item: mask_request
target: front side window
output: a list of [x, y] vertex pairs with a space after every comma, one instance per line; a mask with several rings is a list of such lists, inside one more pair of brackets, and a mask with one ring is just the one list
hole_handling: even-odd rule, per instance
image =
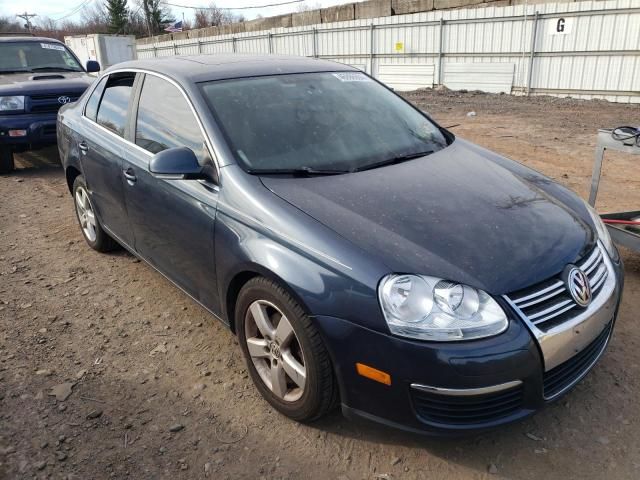
[[252, 173], [302, 169], [311, 170], [354, 171], [374, 167], [392, 161], [430, 154], [447, 146], [447, 140], [442, 132], [425, 116], [394, 94], [361, 72], [342, 71], [317, 73], [278, 75], [207, 82], [202, 85], [202, 90], [240, 165]]
[[135, 77], [135, 74], [127, 73], [125, 74], [113, 74], [109, 76], [97, 112], [97, 123], [119, 135], [124, 137], [129, 100], [131, 96]]
[[182, 93], [173, 85], [167, 81], [155, 76], [147, 74], [144, 80], [140, 97], [136, 125], [135, 144], [154, 154], [170, 148], [184, 146], [193, 150], [201, 165], [208, 163], [210, 159], [202, 133], [191, 109]]
[[19, 41], [17, 42], [0, 42], [0, 74], [5, 73], [31, 72], [48, 71], [72, 71], [81, 72], [83, 69], [75, 58], [64, 45], [52, 42]]

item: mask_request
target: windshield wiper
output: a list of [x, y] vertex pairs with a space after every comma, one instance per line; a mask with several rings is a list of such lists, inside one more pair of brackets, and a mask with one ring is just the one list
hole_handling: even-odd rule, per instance
[[63, 71], [80, 72], [81, 70], [65, 67], [54, 67], [49, 66], [45, 67], [36, 67], [32, 68], [31, 72], [42, 71]]
[[396, 156], [379, 162], [377, 162], [354, 169], [353, 171], [356, 172], [372, 169], [380, 167], [399, 163], [413, 159], [419, 158], [434, 153], [430, 150], [428, 151], [418, 152], [409, 154], [401, 155]]
[[260, 175], [265, 175], [288, 174], [300, 176], [327, 175], [337, 175], [351, 172], [350, 170], [332, 169], [317, 169], [305, 166], [302, 167], [286, 169], [248, 169], [248, 173]]

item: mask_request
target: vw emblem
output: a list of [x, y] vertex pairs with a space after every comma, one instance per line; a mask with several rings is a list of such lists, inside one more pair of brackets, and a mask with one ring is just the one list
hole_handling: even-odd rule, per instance
[[592, 297], [590, 284], [587, 275], [580, 269], [574, 266], [570, 266], [567, 271], [565, 280], [566, 286], [572, 298], [579, 306], [584, 307], [588, 306], [590, 304]]
[[65, 104], [70, 103], [71, 101], [70, 97], [66, 96], [61, 96], [57, 99], [59, 103], [64, 105]]

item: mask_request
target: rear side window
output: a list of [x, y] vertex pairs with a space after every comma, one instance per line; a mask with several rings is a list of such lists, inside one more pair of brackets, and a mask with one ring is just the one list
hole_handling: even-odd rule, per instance
[[85, 109], [85, 116], [90, 119], [96, 122], [98, 107], [103, 90], [108, 77], [103, 77], [93, 91], [90, 98], [87, 102]]
[[119, 135], [124, 137], [125, 128], [127, 117], [128, 104], [132, 93], [135, 74], [117, 74], [109, 76], [98, 108], [97, 117], [97, 123]]
[[205, 165], [211, 161], [204, 139], [194, 114], [182, 93], [173, 85], [165, 80], [152, 75], [146, 75], [144, 81], [140, 97], [136, 125], [135, 143], [139, 146], [152, 153], [157, 153], [169, 148], [184, 146], [193, 150], [201, 165]]

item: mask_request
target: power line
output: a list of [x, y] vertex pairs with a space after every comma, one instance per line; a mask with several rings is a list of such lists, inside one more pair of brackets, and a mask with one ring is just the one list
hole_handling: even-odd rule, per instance
[[254, 6], [236, 7], [204, 7], [184, 5], [171, 3], [161, 0], [160, 3], [174, 7], [194, 9], [201, 10], [239, 10], [258, 9], [277, 6], [299, 3], [306, 1], [304, 0], [293, 0], [277, 3]]
[[56, 19], [53, 19], [54, 23], [74, 15], [94, 1], [92, 0], [84, 0], [84, 1], [69, 11], [70, 12]]

